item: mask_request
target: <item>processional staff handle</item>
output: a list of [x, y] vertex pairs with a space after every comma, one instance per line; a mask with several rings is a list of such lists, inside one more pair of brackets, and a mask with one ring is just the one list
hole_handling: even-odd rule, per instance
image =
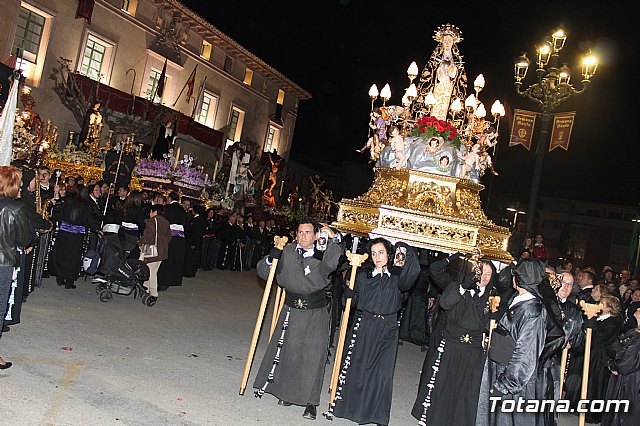
[[[590, 364], [590, 352], [592, 336], [592, 327], [587, 323], [585, 343], [581, 390], [581, 399], [583, 400], [587, 398], [589, 366]], [[590, 304], [580, 300], [580, 305], [585, 315], [589, 320], [595, 317], [602, 310], [603, 306], [601, 303], [595, 304]], [[579, 426], [584, 426], [586, 413], [582, 412], [579, 416]]]
[[[351, 298], [348, 298], [346, 302], [341, 322], [340, 329], [339, 340], [336, 349], [330, 389], [330, 395], [329, 408], [334, 403], [335, 398], [339, 373], [346, 335], [347, 327], [351, 305]], [[349, 288], [353, 291], [356, 275], [357, 270], [368, 257], [368, 253], [361, 254], [357, 254], [347, 251], [346, 254], [351, 266], [352, 266], [349, 284]]]
[[[248, 380], [249, 375], [255, 352], [269, 297], [271, 288], [275, 275], [278, 262], [278, 259], [273, 259], [263, 295], [250, 346], [239, 391], [239, 395], [244, 395]], [[285, 236], [281, 237], [275, 236], [274, 241], [275, 245], [279, 250], [283, 250], [288, 241], [288, 237]]]
[[[501, 299], [501, 296], [489, 296], [489, 308], [492, 313], [497, 313]], [[496, 326], [496, 320], [491, 318], [489, 328], [489, 335], [487, 345], [487, 352], [490, 346], [493, 331]]]

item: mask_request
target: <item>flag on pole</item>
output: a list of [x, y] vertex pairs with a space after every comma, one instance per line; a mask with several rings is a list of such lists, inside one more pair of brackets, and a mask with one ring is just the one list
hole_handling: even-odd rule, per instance
[[197, 117], [199, 116], [202, 110], [203, 103], [204, 99], [204, 91], [206, 80], [206, 75], [205, 78], [202, 83], [197, 100], [193, 113], [192, 118]]
[[185, 84], [180, 91], [180, 93], [176, 97], [174, 102], [173, 107], [177, 104], [181, 96], [185, 89], [186, 88], [188, 88], [187, 93], [187, 103], [189, 103], [193, 95], [193, 91], [195, 83], [195, 77], [196, 75], [197, 63]]
[[84, 18], [88, 24], [91, 24], [91, 20], [93, 11], [95, 4], [95, 0], [79, 0], [78, 5], [76, 12], [75, 19]]
[[187, 101], [188, 103], [190, 99], [193, 95], [196, 73], [197, 65], [196, 65], [193, 70], [188, 79], [186, 83], [187, 91]]
[[167, 63], [167, 59], [166, 58], [160, 75], [159, 78], [156, 89], [156, 94], [154, 97], [156, 96], [162, 99], [164, 91], [165, 86], [166, 72]]
[[15, 71], [14, 72], [12, 78], [12, 83], [8, 99], [2, 112], [0, 119], [0, 166], [6, 166], [10, 165], [12, 158], [13, 135], [18, 96], [20, 81], [20, 73]]
[[566, 112], [564, 113], [555, 113], [549, 148], [549, 152], [558, 147], [559, 147], [567, 151], [569, 146], [570, 138], [575, 116], [575, 112]]
[[533, 130], [535, 125], [536, 113], [530, 111], [515, 109], [512, 124], [509, 147], [521, 144], [528, 150], [530, 150], [532, 139]]

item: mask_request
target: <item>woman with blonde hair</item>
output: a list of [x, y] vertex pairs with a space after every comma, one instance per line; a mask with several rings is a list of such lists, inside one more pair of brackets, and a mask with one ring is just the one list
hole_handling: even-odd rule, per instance
[[609, 289], [606, 285], [600, 284], [599, 284], [595, 286], [594, 287], [591, 293], [591, 296], [596, 303], [600, 302], [602, 297], [610, 294]]
[[[20, 195], [20, 190], [22, 183], [22, 176], [20, 171], [14, 167], [6, 166], [0, 166], [0, 336], [1, 338], [4, 319], [7, 312], [12, 283], [17, 274], [15, 267], [20, 265], [20, 256], [17, 249], [25, 249], [36, 236], [35, 231], [29, 220], [29, 214], [26, 206], [16, 200]], [[0, 357], [0, 370], [10, 368], [12, 363], [6, 361]]]

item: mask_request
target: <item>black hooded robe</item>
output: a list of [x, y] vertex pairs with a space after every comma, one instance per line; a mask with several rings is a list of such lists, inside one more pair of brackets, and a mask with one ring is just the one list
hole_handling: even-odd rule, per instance
[[608, 385], [605, 400], [629, 400], [629, 410], [626, 412], [604, 412], [602, 418], [602, 426], [630, 426], [640, 424], [640, 333], [637, 329], [633, 329], [624, 334], [616, 345], [614, 345], [615, 354], [609, 362], [608, 365], [611, 370], [618, 372], [618, 375], [611, 375]]
[[[290, 244], [284, 248], [277, 267], [276, 278], [278, 283], [287, 293], [285, 304], [278, 318], [276, 329], [269, 343], [254, 382], [255, 396], [260, 398], [266, 393], [272, 394], [277, 398], [296, 405], [319, 405], [327, 357], [330, 316], [327, 307], [329, 302], [325, 299], [317, 309], [307, 305], [306, 300], [326, 297], [324, 290], [329, 284], [329, 275], [337, 268], [342, 252], [342, 246], [338, 243], [330, 241], [321, 260], [314, 255], [309, 257], [296, 253], [296, 244]], [[258, 264], [257, 272], [260, 278], [267, 279], [270, 269], [266, 256]], [[299, 295], [300, 303], [290, 299], [293, 294]]]
[[442, 338], [436, 349], [424, 363], [417, 397], [411, 414], [419, 420], [418, 424], [423, 426], [452, 425], [473, 425], [476, 417], [478, 399], [484, 363], [483, 334], [489, 318], [489, 298], [492, 285], [488, 285], [480, 296], [476, 291], [464, 290], [457, 282], [447, 286], [440, 299], [440, 306], [446, 313], [447, 319]]
[[334, 416], [348, 419], [360, 424], [374, 423], [387, 425], [389, 421], [392, 400], [393, 380], [398, 343], [398, 334], [397, 313], [402, 307], [401, 292], [406, 291], [413, 285], [419, 272], [418, 260], [414, 249], [403, 243], [397, 243], [408, 250], [404, 265], [399, 273], [383, 273], [373, 276], [364, 269], [358, 272], [354, 288], [358, 297], [354, 301], [357, 308], [351, 333], [351, 338], [346, 340], [344, 351], [345, 355], [341, 365], [334, 406], [329, 411]]
[[162, 261], [157, 273], [158, 281], [158, 290], [163, 291], [172, 286], [181, 286], [182, 282], [185, 253], [185, 238], [184, 229], [187, 224], [187, 212], [176, 202], [172, 202], [164, 207], [164, 217], [169, 221], [171, 229], [171, 239], [169, 243], [168, 254], [168, 258]]

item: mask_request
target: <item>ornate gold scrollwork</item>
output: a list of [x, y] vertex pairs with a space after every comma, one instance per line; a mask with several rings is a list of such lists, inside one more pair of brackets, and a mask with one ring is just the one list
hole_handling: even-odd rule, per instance
[[460, 244], [473, 244], [474, 240], [474, 233], [473, 231], [440, 224], [436, 223], [394, 216], [385, 215], [382, 219], [382, 228], [385, 228], [424, 236], [450, 242], [454, 242]]
[[408, 189], [406, 207], [415, 210], [447, 216], [454, 216], [452, 191], [448, 186], [440, 185], [432, 181], [426, 182], [418, 181], [412, 183]]

